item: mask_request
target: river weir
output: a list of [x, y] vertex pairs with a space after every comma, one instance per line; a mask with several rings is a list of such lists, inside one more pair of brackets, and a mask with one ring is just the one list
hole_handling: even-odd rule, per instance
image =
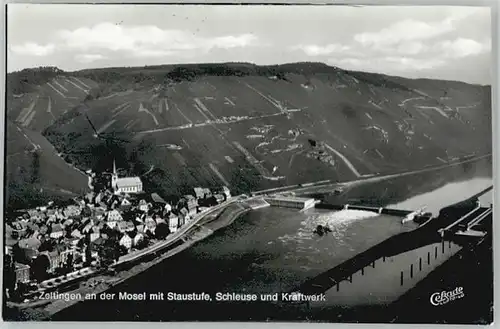
[[[333, 211], [315, 208], [300, 211], [294, 208], [260, 207], [246, 212], [227, 226], [219, 229], [189, 248], [109, 290], [118, 293], [123, 290], [132, 293], [173, 293], [181, 295], [207, 293], [213, 301], [171, 301], [161, 304], [164, 311], [160, 314], [154, 311], [152, 301], [137, 303], [117, 300], [106, 303], [106, 307], [117, 310], [99, 316], [97, 310], [105, 305], [97, 301], [87, 301], [54, 315], [53, 320], [76, 319], [83, 313], [97, 320], [129, 319], [168, 320], [192, 320], [195, 308], [199, 320], [224, 320], [230, 313], [233, 320], [269, 320], [316, 319], [331, 320], [332, 313], [342, 315], [334, 320], [343, 321], [360, 316], [366, 318], [386, 315], [387, 306], [396, 302], [437, 269], [453, 259], [464, 247], [453, 242], [440, 243], [433, 234], [414, 241], [403, 237], [419, 229], [419, 224], [412, 221], [402, 223], [400, 217], [375, 212], [350, 209]], [[433, 214], [454, 203], [465, 200], [491, 183], [488, 163], [477, 163], [472, 174], [459, 177], [454, 173], [441, 172], [439, 183], [416, 177], [412, 180], [378, 183], [379, 195], [387, 195], [386, 188], [394, 188], [392, 202], [370, 205], [405, 210], [414, 210], [425, 204]], [[322, 291], [303, 291], [304, 296], [324, 295], [326, 299], [310, 300], [303, 302], [274, 301], [271, 297], [264, 301], [260, 296], [289, 294], [300, 289], [304, 284], [340, 267], [386, 241], [391, 252], [374, 253], [365, 257], [366, 263], [358, 262], [359, 268], [350, 275], [343, 276], [338, 284], [334, 280]], [[363, 196], [358, 188], [346, 191], [345, 200], [353, 204], [360, 200], [370, 200], [376, 189], [368, 185]], [[236, 296], [258, 296], [256, 301], [234, 301], [230, 303], [217, 299], [217, 294], [230, 298]], [[318, 225], [327, 225], [332, 231], [319, 237], [314, 231]], [[492, 192], [479, 198], [487, 206]]]

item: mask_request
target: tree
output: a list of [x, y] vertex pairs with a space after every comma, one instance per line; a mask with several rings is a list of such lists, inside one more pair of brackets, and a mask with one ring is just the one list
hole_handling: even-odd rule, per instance
[[69, 272], [67, 268], [63, 267], [58, 267], [56, 268], [55, 268], [54, 272], [56, 276], [61, 276], [67, 274]]
[[6, 255], [4, 261], [4, 271], [3, 269], [4, 277], [5, 287], [9, 292], [10, 295], [14, 290], [15, 288], [16, 279], [15, 272], [15, 266], [13, 258], [9, 255]]
[[82, 238], [79, 240], [78, 241], [76, 246], [79, 248], [83, 249], [85, 246], [85, 240], [86, 239]]
[[170, 230], [168, 225], [165, 223], [159, 223], [156, 228], [155, 231], [155, 237], [160, 240], [163, 239], [164, 239], [170, 234]]
[[149, 229], [148, 231], [144, 233], [145, 237], [149, 239], [155, 238], [154, 232], [153, 234]]
[[81, 214], [84, 217], [90, 217], [92, 214], [92, 210], [87, 206], [86, 206], [82, 209]]
[[31, 180], [31, 184], [35, 184], [39, 183], [40, 177], [40, 155], [38, 151], [36, 151], [33, 153], [32, 160], [32, 167]]
[[18, 284], [17, 291], [19, 296], [23, 296], [28, 292], [30, 287], [29, 286], [27, 283], [19, 282]]
[[71, 270], [73, 267], [73, 254], [69, 254], [65, 264], [64, 265], [64, 266], [66, 269]]
[[124, 246], [123, 245], [119, 245], [119, 252], [120, 256], [125, 255], [128, 253], [128, 249]]
[[30, 289], [29, 285], [25, 283], [20, 282], [17, 284], [17, 288], [10, 294], [11, 299], [14, 301], [21, 302], [24, 298], [24, 296]]
[[145, 248], [149, 245], [149, 241], [146, 237], [142, 237], [144, 238], [140, 239], [136, 245], [136, 248], [140, 250]]
[[201, 205], [207, 207], [211, 207], [217, 205], [217, 199], [214, 196], [201, 200]]
[[113, 229], [112, 229], [108, 227], [110, 229], [108, 229], [104, 232], [108, 235], [108, 239], [114, 240], [118, 241], [121, 236], [121, 234], [117, 227], [116, 227]]
[[30, 237], [34, 232], [34, 231], [31, 227], [27, 227], [27, 228], [24, 234], [23, 235], [23, 236], [28, 237]]
[[101, 87], [99, 86], [100, 87], [95, 87], [90, 89], [88, 92], [87, 96], [85, 97], [84, 102], [93, 100], [98, 98], [101, 97], [102, 93]]
[[50, 267], [50, 262], [47, 256], [45, 255], [39, 255], [38, 257], [34, 259], [31, 265], [31, 270], [30, 268], [32, 278], [33, 278], [38, 282], [40, 282], [44, 280], [48, 277], [48, 273], [47, 272]]
[[114, 239], [106, 239], [104, 243], [99, 247], [98, 252], [100, 259], [100, 264], [102, 268], [106, 268], [113, 264], [120, 256], [120, 247], [118, 243], [119, 242]]
[[74, 260], [74, 264], [77, 265], [75, 264], [79, 264], [83, 262], [83, 259], [81, 255], [77, 254], [77, 255]]
[[87, 266], [91, 264], [92, 260], [92, 251], [91, 247], [90, 234], [87, 234], [85, 237], [85, 245], [86, 243], [85, 250], [85, 261], [84, 265]]
[[230, 185], [234, 187], [236, 194], [244, 193], [248, 193], [256, 189], [259, 185], [262, 179], [260, 175], [256, 170], [256, 169], [249, 164], [244, 164], [234, 168], [231, 175], [230, 180]]
[[73, 230], [72, 226], [70, 225], [69, 225], [64, 228], [64, 233], [65, 233], [64, 237], [69, 239], [70, 237], [71, 239], [71, 234]]
[[13, 261], [16, 262], [24, 264], [28, 264], [30, 261], [27, 257], [25, 253], [18, 243], [16, 243], [12, 248]]
[[316, 147], [317, 146], [317, 142], [315, 140], [309, 139], [308, 140], [308, 141], [312, 147]]

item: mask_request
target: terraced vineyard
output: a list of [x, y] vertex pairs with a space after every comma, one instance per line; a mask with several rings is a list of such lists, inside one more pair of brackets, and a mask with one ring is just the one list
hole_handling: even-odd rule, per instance
[[[343, 70], [316, 63], [299, 63], [273, 67], [255, 67], [248, 64], [227, 64], [224, 71], [210, 73], [209, 66], [183, 68], [187, 73], [171, 77], [178, 67], [165, 67], [131, 70], [105, 69], [60, 74], [44, 84], [36, 86], [35, 91], [11, 99], [7, 116], [11, 126], [42, 133], [68, 160], [84, 169], [108, 170], [115, 156], [118, 166], [143, 177], [147, 186], [161, 189], [164, 194], [177, 194], [197, 185], [228, 185], [237, 192], [318, 181], [327, 179], [343, 181], [366, 175], [421, 168], [444, 163], [467, 156], [491, 153], [491, 104], [490, 87], [448, 81], [414, 80]], [[8, 155], [19, 152], [20, 146], [15, 141], [15, 134], [8, 134]], [[14, 164], [8, 159], [8, 171], [12, 172]]]

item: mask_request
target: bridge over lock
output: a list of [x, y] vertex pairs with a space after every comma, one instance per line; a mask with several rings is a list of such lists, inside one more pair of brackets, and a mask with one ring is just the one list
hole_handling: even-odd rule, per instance
[[485, 220], [492, 218], [493, 212], [492, 205], [489, 207], [484, 207], [478, 202], [476, 207], [474, 209], [462, 216], [454, 222], [438, 231], [443, 238], [454, 239], [464, 237], [483, 237], [486, 233], [480, 230], [473, 229], [478, 226]]

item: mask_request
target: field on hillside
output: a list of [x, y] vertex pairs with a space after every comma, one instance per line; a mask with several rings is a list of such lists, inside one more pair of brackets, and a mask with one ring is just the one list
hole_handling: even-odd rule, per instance
[[[330, 69], [310, 73], [296, 69], [279, 77], [262, 74], [237, 76], [210, 74], [162, 84], [147, 82], [130, 82], [133, 72], [114, 84], [90, 80], [91, 73], [57, 77], [40, 86], [37, 91], [14, 99], [9, 106], [8, 117], [24, 128], [41, 132], [72, 162], [82, 167], [108, 170], [113, 158], [131, 174], [143, 175], [146, 186], [175, 194], [197, 185], [216, 186], [225, 184], [239, 191], [244, 191], [324, 180], [344, 181], [367, 175], [415, 169], [451, 162], [461, 157], [491, 153], [491, 111], [490, 88], [455, 82], [427, 80], [415, 80]], [[95, 89], [111, 91], [93, 95]], [[16, 145], [8, 137], [9, 145]]]

